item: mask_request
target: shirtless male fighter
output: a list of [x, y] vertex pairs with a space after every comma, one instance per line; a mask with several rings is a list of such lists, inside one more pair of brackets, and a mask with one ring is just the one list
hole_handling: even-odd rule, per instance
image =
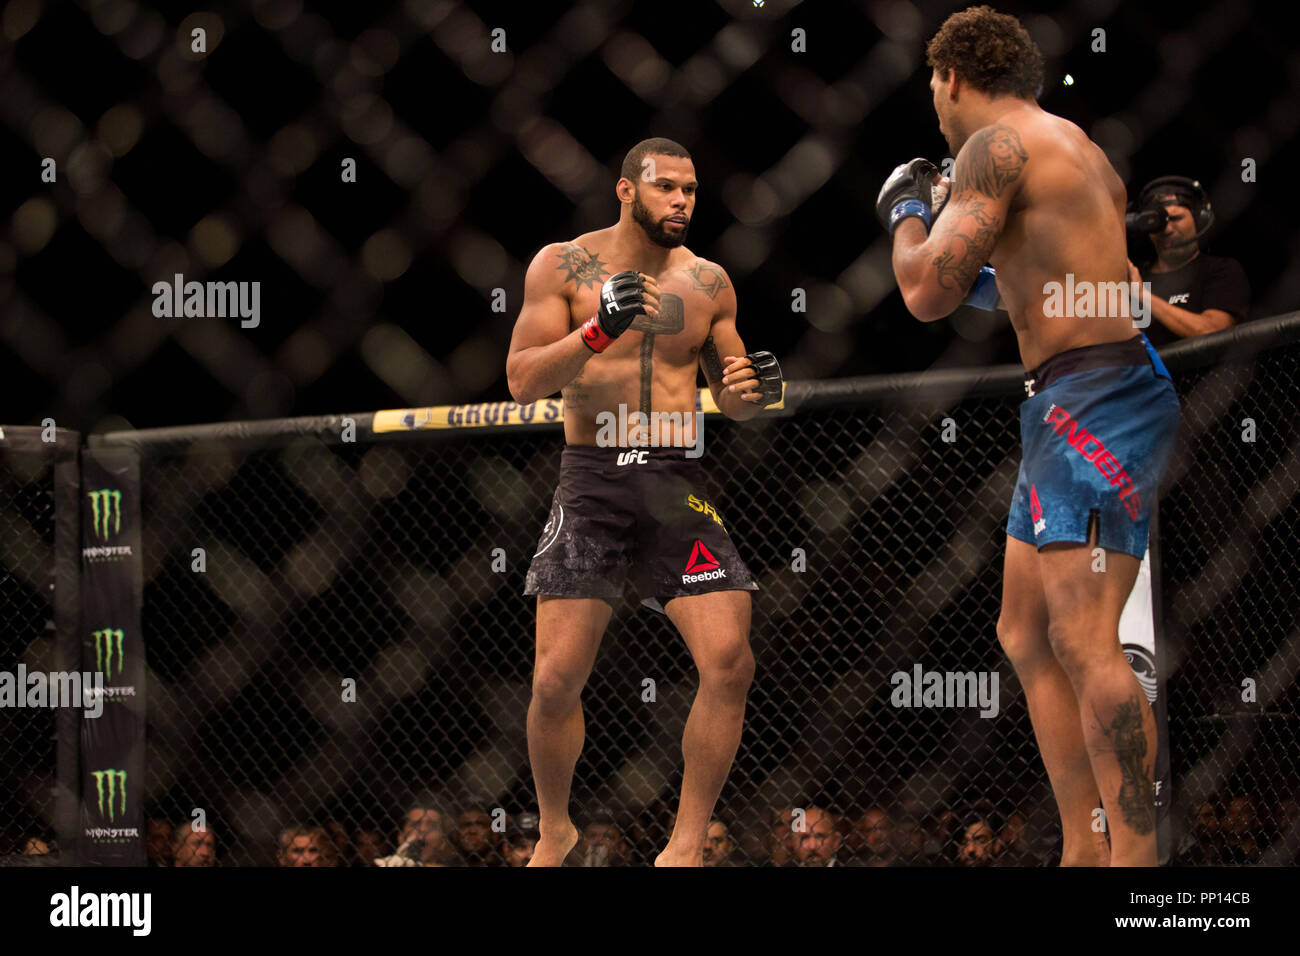
[[[1001, 614], [996, 633], [1025, 690], [1034, 732], [1060, 810], [1065, 865], [1147, 865], [1157, 864], [1153, 768], [1157, 742], [1151, 709], [1121, 650], [1117, 626], [1146, 548], [1151, 510], [1179, 423], [1179, 404], [1168, 373], [1131, 314], [1125, 239], [1125, 187], [1103, 153], [1076, 125], [1041, 109], [1035, 101], [1043, 81], [1043, 57], [1020, 23], [983, 5], [951, 15], [926, 47], [938, 125], [956, 159], [946, 204], [932, 209], [939, 170], [922, 158], [897, 167], [880, 192], [876, 210], [893, 237], [892, 266], [909, 311], [927, 323], [950, 314], [970, 294], [986, 303], [1000, 293], [1017, 335], [1028, 397], [1020, 411], [1022, 461], [1008, 521]], [[1096, 293], [1074, 310], [1048, 300], [1064, 287]], [[1091, 830], [1099, 798], [1110, 833], [1110, 847]], [[1123, 297], [1105, 294], [1122, 284]], [[1118, 308], [1096, 308], [1119, 299]]]
[[[690, 154], [671, 139], [642, 141], [627, 154], [615, 189], [622, 208], [617, 224], [542, 248], [527, 270], [524, 302], [510, 344], [507, 373], [511, 395], [522, 405], [562, 391], [566, 442], [551, 510], [526, 579], [525, 594], [537, 595], [536, 658], [526, 732], [540, 812], [540, 838], [529, 866], [560, 866], [579, 837], [568, 813], [571, 782], [585, 735], [580, 695], [592, 670], [599, 645], [629, 573], [643, 603], [667, 615], [688, 646], [699, 673], [699, 686], [683, 735], [684, 776], [676, 826], [656, 865], [702, 866], [707, 825], [738, 748], [754, 661], [748, 642], [753, 581], [713, 504], [705, 498], [696, 415], [697, 369], [701, 367], [718, 408], [731, 419], [747, 420], [782, 397], [781, 369], [771, 352], [748, 354], [736, 328], [736, 297], [725, 270], [684, 247], [698, 187]], [[633, 426], [615, 430], [612, 420]]]

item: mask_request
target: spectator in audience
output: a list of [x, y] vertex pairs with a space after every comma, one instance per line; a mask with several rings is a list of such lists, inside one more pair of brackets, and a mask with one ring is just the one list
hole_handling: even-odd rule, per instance
[[921, 820], [916, 815], [906, 814], [899, 819], [894, 831], [894, 843], [896, 854], [892, 866], [924, 867], [939, 865], [936, 859], [929, 851], [927, 834]]
[[795, 846], [794, 853], [795, 865], [803, 867], [823, 867], [844, 866], [836, 857], [843, 840], [838, 828], [839, 821], [836, 814], [826, 808], [808, 807], [803, 818], [803, 827], [795, 831]]
[[747, 805], [741, 811], [735, 823], [727, 825], [734, 844], [732, 856], [733, 865], [749, 867], [769, 865], [768, 843], [770, 828], [767, 822], [767, 811]]
[[768, 865], [779, 867], [794, 865], [795, 851], [799, 834], [794, 831], [795, 810], [791, 809], [771, 811], [769, 827], [768, 852]]
[[625, 839], [630, 849], [630, 863], [637, 865], [649, 865], [658, 854], [660, 847], [668, 840], [668, 835], [655, 819], [655, 815], [647, 808], [629, 822], [625, 831]]
[[599, 809], [591, 818], [581, 832], [579, 840], [574, 850], [578, 861], [577, 865], [590, 867], [625, 866], [628, 849], [622, 830], [611, 812]]
[[334, 844], [335, 851], [339, 866], [353, 866], [353, 847], [346, 827], [338, 819], [330, 819], [323, 824], [323, 828]]
[[999, 835], [1001, 850], [996, 864], [1002, 866], [1031, 867], [1038, 866], [1039, 862], [1028, 847], [1027, 822], [1023, 814], [1018, 811], [1012, 811], [1007, 817]]
[[893, 824], [889, 815], [882, 807], [872, 807], [859, 817], [845, 841], [845, 856], [844, 865], [883, 867], [894, 865], [896, 854]]
[[1296, 865], [1300, 860], [1300, 802], [1296, 793], [1291, 793], [1280, 800], [1274, 807], [1270, 815], [1270, 824], [1268, 829], [1269, 851], [1267, 858], [1260, 860], [1267, 865]]
[[170, 821], [159, 817], [151, 817], [147, 820], [146, 829], [146, 852], [149, 865], [156, 867], [171, 867], [173, 863], [172, 852], [172, 840], [174, 828]]
[[962, 842], [958, 852], [959, 865], [973, 867], [994, 866], [1001, 851], [999, 835], [1001, 828], [1001, 822], [989, 807], [981, 806], [967, 816], [962, 835]]
[[28, 837], [23, 841], [21, 855], [28, 856], [34, 856], [47, 855], [51, 853], [50, 843], [39, 836], [33, 835]]
[[356, 859], [356, 865], [363, 866], [372, 865], [377, 858], [384, 856], [387, 852], [387, 845], [380, 830], [365, 828], [356, 830], [353, 839], [353, 843]]
[[1271, 840], [1283, 835], [1288, 832], [1300, 816], [1300, 795], [1294, 792], [1282, 797], [1275, 805], [1270, 815], [1269, 836]]
[[1175, 853], [1175, 861], [1178, 865], [1193, 866], [1213, 866], [1222, 864], [1221, 833], [1216, 801], [1212, 799], [1203, 801], [1195, 806], [1190, 816], [1188, 831]]
[[450, 840], [460, 854], [461, 865], [478, 867], [500, 865], [500, 854], [491, 827], [492, 819], [487, 813], [476, 809], [469, 809], [462, 812], [457, 819], [457, 827], [450, 836]]
[[735, 866], [735, 843], [732, 837], [730, 827], [720, 819], [714, 818], [708, 824], [703, 850], [703, 865], [707, 867], [728, 867]]
[[507, 827], [501, 847], [501, 855], [505, 866], [520, 867], [526, 866], [532, 856], [540, 835], [538, 828], [538, 818], [536, 814], [521, 814]]
[[454, 848], [445, 837], [444, 814], [429, 801], [422, 801], [408, 810], [397, 838], [397, 848], [391, 856], [375, 858], [374, 866], [432, 866], [457, 865], [459, 861]]
[[1162, 183], [1158, 180], [1148, 184], [1137, 199], [1140, 208], [1163, 209], [1168, 219], [1159, 231], [1149, 234], [1155, 251], [1155, 259], [1140, 270], [1129, 261], [1130, 282], [1151, 282], [1151, 322], [1143, 331], [1151, 343], [1158, 348], [1184, 338], [1215, 332], [1245, 320], [1249, 310], [1250, 290], [1245, 271], [1235, 259], [1201, 255], [1198, 233], [1213, 220], [1207, 196], [1199, 185], [1187, 180]]
[[955, 862], [957, 853], [962, 843], [962, 830], [955, 811], [949, 808], [940, 810], [931, 817], [926, 848], [926, 853], [940, 865], [950, 865]]
[[173, 832], [171, 848], [171, 853], [174, 867], [208, 867], [215, 866], [216, 855], [214, 834], [210, 827], [205, 827], [196, 831], [191, 822], [184, 822], [177, 826]]
[[1230, 865], [1250, 865], [1258, 862], [1261, 853], [1258, 835], [1258, 822], [1253, 799], [1250, 795], [1241, 795], [1230, 798], [1222, 823], [1223, 843], [1223, 863]]
[[325, 829], [319, 826], [293, 825], [281, 832], [277, 854], [277, 865], [281, 867], [338, 867], [337, 850], [333, 841]]

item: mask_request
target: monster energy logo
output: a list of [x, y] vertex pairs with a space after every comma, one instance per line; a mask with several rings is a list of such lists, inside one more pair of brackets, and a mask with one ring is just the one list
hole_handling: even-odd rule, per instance
[[121, 674], [123, 667], [123, 651], [124, 631], [120, 629], [104, 629], [92, 632], [95, 644], [96, 670], [102, 672], [106, 675], [111, 675], [114, 647], [116, 648], [117, 660], [117, 673]]
[[111, 521], [113, 525], [112, 534], [120, 532], [121, 517], [120, 510], [121, 491], [114, 489], [100, 489], [88, 492], [88, 496], [91, 500], [93, 533], [106, 541], [110, 535], [109, 526]]
[[105, 817], [105, 803], [107, 799], [107, 818], [110, 822], [115, 819], [114, 804], [114, 797], [120, 792], [120, 808], [118, 812], [125, 816], [126, 808], [126, 789], [127, 771], [111, 769], [92, 772], [96, 786], [98, 801], [98, 810], [101, 817]]

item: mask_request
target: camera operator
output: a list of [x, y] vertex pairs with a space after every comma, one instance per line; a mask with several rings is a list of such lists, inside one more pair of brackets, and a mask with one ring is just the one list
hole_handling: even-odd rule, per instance
[[1208, 195], [1198, 181], [1176, 176], [1164, 176], [1147, 183], [1125, 219], [1129, 230], [1148, 235], [1155, 249], [1156, 259], [1140, 271], [1129, 261], [1130, 282], [1150, 281], [1152, 322], [1144, 331], [1151, 344], [1158, 348], [1183, 338], [1217, 332], [1245, 319], [1249, 307], [1250, 289], [1244, 270], [1235, 259], [1200, 254], [1199, 240], [1215, 221]]

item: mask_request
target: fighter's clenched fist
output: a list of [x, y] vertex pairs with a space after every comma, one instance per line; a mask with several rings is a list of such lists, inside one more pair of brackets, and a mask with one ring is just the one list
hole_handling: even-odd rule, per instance
[[[934, 188], [942, 179], [939, 169], [931, 162], [923, 158], [916, 158], [895, 168], [882, 187], [877, 199], [877, 214], [882, 224], [892, 236], [895, 228], [902, 219], [910, 217], [920, 218], [928, 229], [936, 212], [934, 208], [936, 196]], [[940, 210], [947, 197], [945, 192], [939, 205]]]
[[738, 358], [729, 355], [723, 359], [726, 363], [722, 383], [745, 400], [766, 407], [780, 401], [783, 395], [782, 385], [783, 379], [778, 361], [771, 352], [761, 351]]
[[602, 284], [599, 309], [582, 327], [581, 336], [584, 343], [596, 353], [602, 352], [627, 329], [640, 313], [653, 317], [658, 316], [660, 299], [658, 286], [653, 278], [634, 271], [625, 271], [613, 275]]

